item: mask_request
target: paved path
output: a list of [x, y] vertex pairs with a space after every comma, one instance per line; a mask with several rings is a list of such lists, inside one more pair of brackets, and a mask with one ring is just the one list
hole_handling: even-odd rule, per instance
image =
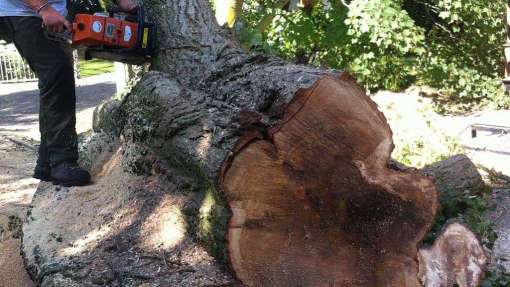
[[[10, 84], [0, 84], [0, 135], [5, 135], [21, 137], [27, 137], [35, 140], [39, 140], [38, 124], [38, 114], [39, 106], [37, 82], [28, 82], [30, 83]], [[93, 110], [96, 105], [116, 92], [116, 88], [113, 74], [105, 74], [82, 79], [77, 82], [77, 132], [81, 133], [91, 128], [91, 117]]]
[[404, 142], [411, 142], [417, 138], [432, 151], [437, 144], [437, 150], [441, 152], [441, 143], [447, 135], [458, 139], [465, 150], [466, 155], [475, 163], [510, 176], [510, 133], [499, 131], [480, 131], [475, 139], [471, 135], [471, 125], [476, 124], [503, 126], [510, 127], [510, 110], [485, 110], [462, 116], [442, 116], [433, 111], [432, 99], [419, 96], [419, 89], [413, 89], [405, 93], [397, 93], [382, 91], [372, 96], [386, 116], [394, 132], [394, 141], [398, 144]]
[[474, 162], [488, 168], [492, 168], [510, 177], [510, 131], [499, 130], [485, 131], [477, 131], [476, 137], [472, 137], [470, 125], [479, 125], [502, 126], [510, 128], [510, 110], [500, 110], [498, 111], [485, 111], [477, 112], [467, 116], [457, 117], [445, 117], [443, 120], [445, 130], [454, 136], [458, 136], [468, 155]]

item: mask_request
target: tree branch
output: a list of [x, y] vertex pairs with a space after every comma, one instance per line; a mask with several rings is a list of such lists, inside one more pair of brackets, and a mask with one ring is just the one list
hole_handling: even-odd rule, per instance
[[256, 29], [258, 31], [262, 33], [267, 30], [268, 26], [269, 27], [273, 20], [276, 16], [275, 10], [279, 9], [280, 10], [290, 1], [288, 0], [281, 0], [279, 1], [273, 5], [272, 9], [272, 13], [271, 13], [267, 15], [257, 24]]

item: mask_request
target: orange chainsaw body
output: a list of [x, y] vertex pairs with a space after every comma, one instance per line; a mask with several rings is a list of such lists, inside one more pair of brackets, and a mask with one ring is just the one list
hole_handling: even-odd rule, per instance
[[100, 45], [116, 47], [129, 48], [137, 47], [138, 42], [137, 35], [138, 27], [137, 23], [127, 21], [112, 17], [108, 17], [95, 15], [81, 14], [76, 14], [73, 24], [73, 32], [72, 41], [74, 45], [97, 46], [102, 46]]

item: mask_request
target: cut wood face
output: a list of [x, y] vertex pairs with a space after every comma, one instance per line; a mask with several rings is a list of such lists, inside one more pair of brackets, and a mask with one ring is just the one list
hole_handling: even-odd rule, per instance
[[268, 131], [268, 135], [249, 133], [240, 140], [232, 156], [225, 161], [221, 183], [232, 211], [228, 232], [229, 254], [232, 267], [239, 279], [249, 286], [419, 286], [417, 278], [417, 245], [431, 226], [437, 207], [436, 191], [431, 181], [415, 172], [398, 172], [386, 168], [393, 147], [391, 130], [377, 107], [349, 76], [338, 78], [327, 76], [317, 81], [312, 88], [299, 91], [289, 106], [281, 123]]

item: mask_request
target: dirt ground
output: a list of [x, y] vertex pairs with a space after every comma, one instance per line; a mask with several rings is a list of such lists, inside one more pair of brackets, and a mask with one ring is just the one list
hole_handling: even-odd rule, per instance
[[466, 155], [476, 164], [485, 168], [492, 169], [510, 177], [510, 132], [503, 129], [485, 130], [479, 129], [476, 137], [472, 137], [471, 129], [472, 125], [495, 127], [510, 127], [510, 110], [493, 110], [487, 109], [463, 115], [449, 116], [440, 115], [433, 111], [431, 99], [418, 96], [419, 89], [410, 89], [405, 93], [396, 93], [385, 91], [378, 92], [373, 98], [385, 114], [393, 131], [393, 138], [398, 148], [399, 143], [410, 142], [419, 139], [431, 150], [437, 148], [440, 152], [441, 143], [446, 135], [458, 140]]
[[[39, 181], [31, 178], [37, 154], [36, 149], [39, 137], [38, 126], [38, 98], [37, 83], [24, 83], [22, 84], [0, 84], [0, 287], [28, 287], [35, 286], [25, 271], [20, 254], [20, 224], [25, 215]], [[114, 78], [110, 73], [88, 78], [79, 81], [77, 85], [77, 128], [78, 134], [91, 129], [92, 113], [95, 106], [116, 92]]]
[[30, 203], [33, 193], [37, 186], [38, 181], [30, 177], [34, 166], [35, 155], [34, 151], [26, 146], [20, 141], [4, 136], [0, 136], [0, 287], [35, 286], [24, 269], [23, 265], [19, 252], [20, 240], [16, 234], [17, 230], [12, 223], [14, 218], [23, 218], [27, 207]]

